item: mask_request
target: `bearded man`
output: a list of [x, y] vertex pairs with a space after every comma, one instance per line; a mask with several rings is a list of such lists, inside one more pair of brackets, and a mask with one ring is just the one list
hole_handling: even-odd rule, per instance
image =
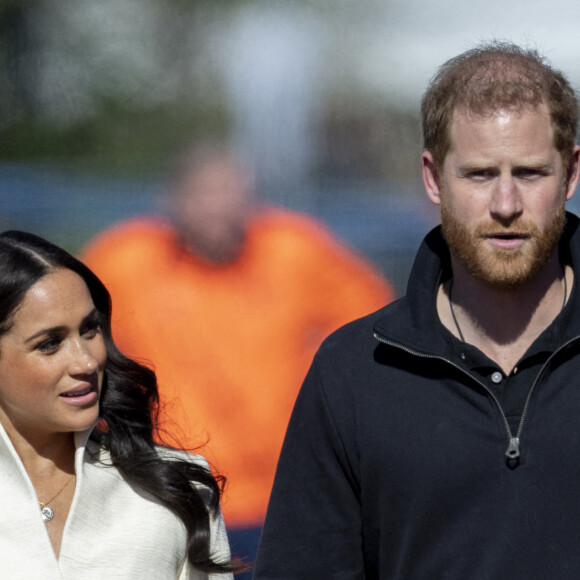
[[269, 506], [254, 579], [515, 579], [580, 579], [580, 419], [580, 293], [574, 279], [580, 265], [579, 218], [565, 211], [565, 203], [573, 196], [579, 177], [580, 148], [575, 143], [579, 104], [566, 78], [537, 53], [508, 43], [493, 43], [476, 47], [442, 65], [421, 101], [424, 150], [420, 161], [427, 198], [441, 208], [441, 225], [427, 235], [418, 252], [404, 298], [333, 333], [320, 347], [299, 396], [286, 435]]

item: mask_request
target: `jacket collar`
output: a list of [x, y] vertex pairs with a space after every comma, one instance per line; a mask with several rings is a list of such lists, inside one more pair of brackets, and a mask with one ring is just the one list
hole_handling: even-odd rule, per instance
[[[377, 320], [374, 326], [374, 332], [383, 338], [413, 350], [430, 354], [436, 353], [442, 355], [448, 353], [449, 346], [440, 330], [440, 322], [436, 308], [436, 299], [438, 286], [450, 270], [450, 259], [449, 250], [441, 232], [441, 226], [437, 226], [427, 234], [420, 246], [410, 274], [406, 296], [385, 307], [383, 316]], [[580, 261], [580, 219], [567, 211], [565, 228], [559, 244], [561, 260], [572, 265], [575, 275], [574, 282], [565, 312], [566, 317], [562, 330], [563, 341], [580, 335], [580, 293], [579, 289]]]

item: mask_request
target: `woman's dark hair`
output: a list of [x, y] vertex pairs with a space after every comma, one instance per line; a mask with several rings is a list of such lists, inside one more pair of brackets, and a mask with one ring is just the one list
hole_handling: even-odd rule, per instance
[[147, 491], [183, 521], [188, 534], [188, 560], [194, 567], [205, 572], [228, 572], [235, 568], [230, 561], [216, 562], [210, 552], [210, 518], [219, 508], [219, 499], [225, 479], [220, 476], [216, 478], [202, 466], [172, 457], [163, 459], [158, 452], [154, 437], [157, 431], [158, 393], [155, 372], [122, 354], [115, 345], [111, 333], [111, 302], [109, 292], [95, 274], [83, 263], [59, 247], [35, 235], [17, 231], [8, 231], [0, 234], [0, 337], [11, 329], [14, 316], [29, 289], [44, 276], [58, 269], [68, 269], [78, 274], [85, 282], [98, 312], [107, 355], [100, 405], [101, 420], [91, 435], [91, 439], [95, 440], [110, 453], [112, 463], [128, 481]]

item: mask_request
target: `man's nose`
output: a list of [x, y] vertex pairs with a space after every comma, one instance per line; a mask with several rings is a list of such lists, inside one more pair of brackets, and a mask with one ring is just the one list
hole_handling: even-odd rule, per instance
[[500, 176], [495, 184], [490, 207], [491, 214], [503, 220], [508, 220], [521, 215], [523, 208], [521, 197], [521, 193], [518, 188], [516, 181], [512, 175]]

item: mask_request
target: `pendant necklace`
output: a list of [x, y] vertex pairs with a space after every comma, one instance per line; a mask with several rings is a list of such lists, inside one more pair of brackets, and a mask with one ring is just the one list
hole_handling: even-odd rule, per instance
[[[454, 309], [452, 299], [453, 278], [451, 278], [449, 284], [448, 298], [451, 315], [458, 333], [461, 341], [465, 342], [464, 336], [459, 325]], [[561, 311], [563, 310], [566, 304], [567, 297], [568, 293], [567, 284], [566, 274], [564, 270], [563, 282], [564, 290], [564, 296]]]
[[64, 490], [68, 485], [75, 477], [74, 473], [67, 481], [61, 489], [51, 498], [46, 502], [42, 502], [38, 501], [41, 508], [41, 514], [44, 521], [47, 522], [51, 521], [54, 517], [55, 514], [54, 511], [48, 504], [55, 500]]

